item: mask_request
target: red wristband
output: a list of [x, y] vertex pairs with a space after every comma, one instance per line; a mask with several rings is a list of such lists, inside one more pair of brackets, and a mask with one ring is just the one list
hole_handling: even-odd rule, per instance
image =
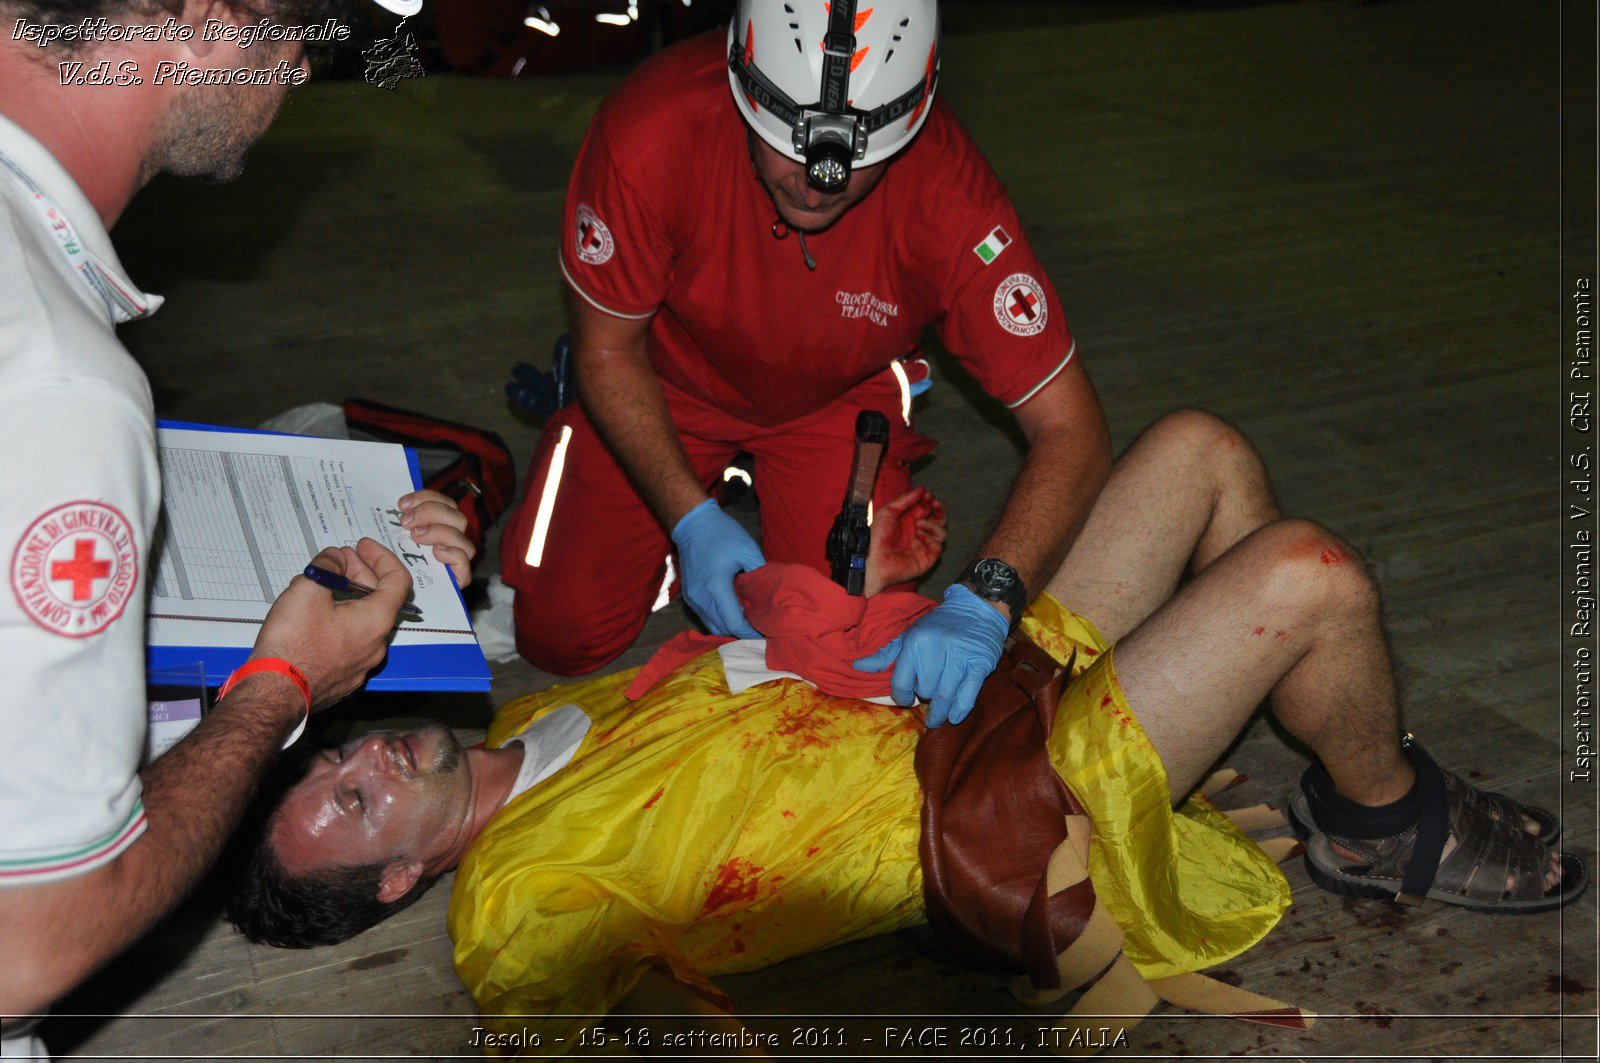
[[219, 691], [218, 700], [225, 698], [238, 681], [251, 675], [267, 672], [283, 675], [297, 686], [305, 701], [305, 715], [283, 745], [286, 749], [303, 733], [311, 711], [312, 695], [309, 682], [303, 673], [291, 663], [281, 658], [264, 657], [251, 659], [231, 674]]

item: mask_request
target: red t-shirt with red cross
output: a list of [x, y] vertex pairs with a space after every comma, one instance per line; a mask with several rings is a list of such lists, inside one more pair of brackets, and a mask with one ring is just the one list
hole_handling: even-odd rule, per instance
[[817, 268], [808, 269], [796, 234], [775, 238], [776, 212], [749, 159], [745, 125], [731, 97], [726, 65], [726, 33], [719, 31], [684, 42], [643, 63], [600, 107], [581, 149], [567, 196], [561, 263], [569, 283], [597, 309], [622, 317], [651, 318], [647, 350], [655, 372], [668, 385], [751, 424], [776, 425], [821, 409], [916, 348], [924, 327], [935, 323], [941, 340], [989, 394], [1012, 408], [1026, 401], [1070, 361], [1074, 346], [1056, 298], [1001, 184], [947, 105], [937, 97], [918, 138], [889, 165], [878, 186], [828, 230], [805, 238]]

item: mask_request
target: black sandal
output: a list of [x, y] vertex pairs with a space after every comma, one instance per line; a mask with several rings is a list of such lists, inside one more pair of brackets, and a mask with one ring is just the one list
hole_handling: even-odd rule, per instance
[[[1544, 885], [1551, 849], [1542, 832], [1548, 827], [1554, 838], [1560, 825], [1548, 811], [1480, 790], [1437, 765], [1408, 734], [1401, 746], [1418, 779], [1411, 793], [1393, 804], [1376, 808], [1359, 804], [1339, 795], [1321, 763], [1313, 763], [1302, 776], [1300, 791], [1289, 800], [1292, 822], [1306, 844], [1305, 864], [1313, 880], [1324, 889], [1346, 896], [1391, 898], [1402, 904], [1419, 905], [1428, 898], [1476, 911], [1499, 913], [1531, 913], [1559, 908], [1580, 896], [1589, 882], [1585, 862], [1574, 854], [1560, 853], [1561, 882], [1547, 891]], [[1531, 834], [1522, 827], [1523, 814], [1540, 825], [1541, 834]], [[1441, 855], [1452, 832], [1456, 846], [1441, 864]], [[1333, 850], [1334, 844], [1359, 856], [1354, 860]]]

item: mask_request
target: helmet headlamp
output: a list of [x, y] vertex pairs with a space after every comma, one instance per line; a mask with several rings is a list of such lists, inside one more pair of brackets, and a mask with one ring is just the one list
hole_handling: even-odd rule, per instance
[[806, 111], [801, 122], [794, 127], [793, 145], [796, 153], [804, 157], [808, 182], [814, 187], [825, 192], [841, 192], [848, 183], [853, 164], [866, 156], [867, 135], [856, 115]]
[[891, 145], [897, 140], [887, 127], [899, 121], [909, 126], [931, 97], [937, 77], [936, 44], [925, 73], [896, 96], [870, 109], [857, 109], [851, 102], [851, 71], [860, 58], [856, 34], [858, 0], [834, 0], [828, 7], [827, 29], [822, 41], [822, 66], [816, 102], [801, 105], [756, 63], [751, 49], [742, 45], [736, 31], [730, 31], [728, 62], [736, 94], [742, 94], [741, 107], [747, 100], [746, 118], [764, 110], [762, 136], [781, 150], [782, 143], [773, 139], [772, 118], [788, 128], [789, 155], [804, 163], [809, 185], [828, 194], [842, 191], [848, 184], [853, 167], [868, 158], [870, 137], [882, 131]]

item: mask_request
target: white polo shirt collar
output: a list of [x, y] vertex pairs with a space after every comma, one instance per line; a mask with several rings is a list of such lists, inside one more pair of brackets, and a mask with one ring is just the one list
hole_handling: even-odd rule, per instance
[[[76, 275], [79, 291], [105, 314], [112, 325], [147, 317], [162, 305], [164, 297], [143, 292], [129, 280], [101, 220], [72, 177], [40, 142], [0, 113], [0, 185], [27, 203], [27, 208], [52, 244], [63, 265]], [[66, 225], [62, 227], [52, 222], [52, 212]]]

